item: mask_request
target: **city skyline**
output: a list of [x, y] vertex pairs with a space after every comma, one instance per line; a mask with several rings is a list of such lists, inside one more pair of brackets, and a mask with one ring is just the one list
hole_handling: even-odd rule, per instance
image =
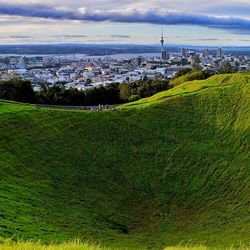
[[227, 1], [221, 0], [211, 4], [211, 1], [204, 1], [200, 3], [196, 0], [185, 1], [184, 3], [180, 0], [175, 1], [171, 0], [166, 1], [156, 0], [143, 1], [139, 0], [134, 1], [128, 0], [117, 3], [112, 0], [105, 1], [101, 0], [91, 1], [47, 1], [29, 0], [31, 1], [15, 0], [10, 4], [6, 1], [0, 1], [0, 44], [58, 43], [107, 44], [157, 44], [159, 39], [161, 27], [164, 29], [164, 35], [165, 45], [171, 44], [205, 46], [246, 46], [250, 45], [250, 14], [249, 16], [250, 4], [245, 0], [231, 0]]

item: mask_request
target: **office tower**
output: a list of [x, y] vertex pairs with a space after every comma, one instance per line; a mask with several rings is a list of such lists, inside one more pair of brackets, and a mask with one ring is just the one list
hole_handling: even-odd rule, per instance
[[209, 57], [209, 50], [210, 49], [206, 48], [203, 53], [203, 56], [207, 58]]
[[184, 48], [181, 48], [180, 53], [182, 58], [186, 58], [186, 52]]
[[140, 66], [141, 66], [143, 62], [143, 58], [144, 57], [141, 56], [137, 57], [137, 65]]
[[223, 53], [221, 48], [218, 48], [217, 51], [217, 58], [222, 58], [222, 53]]

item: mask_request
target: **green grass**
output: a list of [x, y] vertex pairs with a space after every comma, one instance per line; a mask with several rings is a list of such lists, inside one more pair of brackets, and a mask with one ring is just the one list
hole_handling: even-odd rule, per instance
[[[168, 247], [163, 250], [212, 250], [212, 249], [205, 246], [199, 245], [195, 246], [179, 246], [175, 247], [177, 246], [169, 247]], [[242, 246], [244, 247], [237, 248], [238, 249], [245, 250], [249, 250], [250, 248], [246, 246]], [[233, 246], [226, 249], [227, 250], [235, 250], [236, 248], [234, 248]], [[214, 249], [214, 250], [219, 249], [221, 248], [219, 247], [215, 248]]]
[[45, 245], [38, 242], [37, 243], [33, 242], [21, 242], [14, 243], [10, 241], [10, 242], [0, 244], [0, 250], [108, 250], [108, 249], [103, 247], [87, 243], [83, 243], [75, 241], [76, 242], [72, 242], [61, 244], [55, 244]]
[[[6, 243], [4, 243], [0, 244], [0, 250], [112, 250], [109, 248], [103, 247], [87, 243], [82, 243], [77, 241], [73, 242], [66, 243], [60, 244], [55, 244], [45, 245], [41, 243], [37, 242], [38, 243], [32, 242], [22, 242], [22, 241], [15, 243], [6, 241]], [[197, 245], [193, 246], [190, 244], [183, 246], [180, 243], [178, 246], [168, 247], [163, 250], [216, 250], [221, 249], [220, 247], [214, 248], [209, 248], [205, 246], [201, 245]], [[231, 247], [224, 249], [227, 250], [249, 250], [250, 248], [246, 246], [242, 246], [238, 248], [234, 248], [232, 245]]]
[[205, 79], [203, 78], [204, 74], [202, 71], [203, 70], [191, 70], [193, 71], [189, 72], [188, 73], [171, 80], [170, 82], [170, 86], [171, 85], [174, 87], [186, 82], [195, 80], [200, 79]]
[[250, 241], [250, 149], [250, 75], [244, 74], [214, 76], [204, 81], [196, 81], [185, 83], [149, 98], [125, 105], [118, 111], [91, 112], [85, 111], [53, 110], [0, 101], [0, 237], [29, 240], [39, 240], [43, 243], [60, 243], [77, 238], [84, 242], [97, 242], [104, 246], [117, 249], [164, 249], [164, 247], [177, 245], [182, 241], [184, 246], [191, 240], [194, 245], [200, 244], [210, 248], [248, 245]]

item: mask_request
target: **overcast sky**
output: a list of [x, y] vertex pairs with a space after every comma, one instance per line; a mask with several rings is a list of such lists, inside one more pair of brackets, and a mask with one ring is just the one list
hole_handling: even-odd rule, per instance
[[63, 0], [20, 0], [4, 1], [0, 0], [0, 44], [21, 43], [104, 43], [109, 44], [113, 43], [118, 44], [124, 43], [151, 44], [158, 44], [161, 30], [163, 27], [166, 43], [170, 44], [209, 45], [215, 45], [219, 46], [228, 45], [235, 45], [250, 46], [250, 0], [244, 0], [154, 0], [73, 0], [69, 1]]

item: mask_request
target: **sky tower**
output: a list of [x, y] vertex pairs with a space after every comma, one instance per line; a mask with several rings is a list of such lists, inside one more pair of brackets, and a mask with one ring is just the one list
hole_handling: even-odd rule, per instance
[[161, 45], [161, 52], [164, 51], [164, 42], [163, 29], [161, 31], [161, 41], [160, 39]]
[[160, 39], [161, 47], [161, 57], [162, 61], [166, 61], [167, 59], [167, 53], [165, 49], [164, 48], [164, 38], [163, 29], [161, 32], [161, 41]]

